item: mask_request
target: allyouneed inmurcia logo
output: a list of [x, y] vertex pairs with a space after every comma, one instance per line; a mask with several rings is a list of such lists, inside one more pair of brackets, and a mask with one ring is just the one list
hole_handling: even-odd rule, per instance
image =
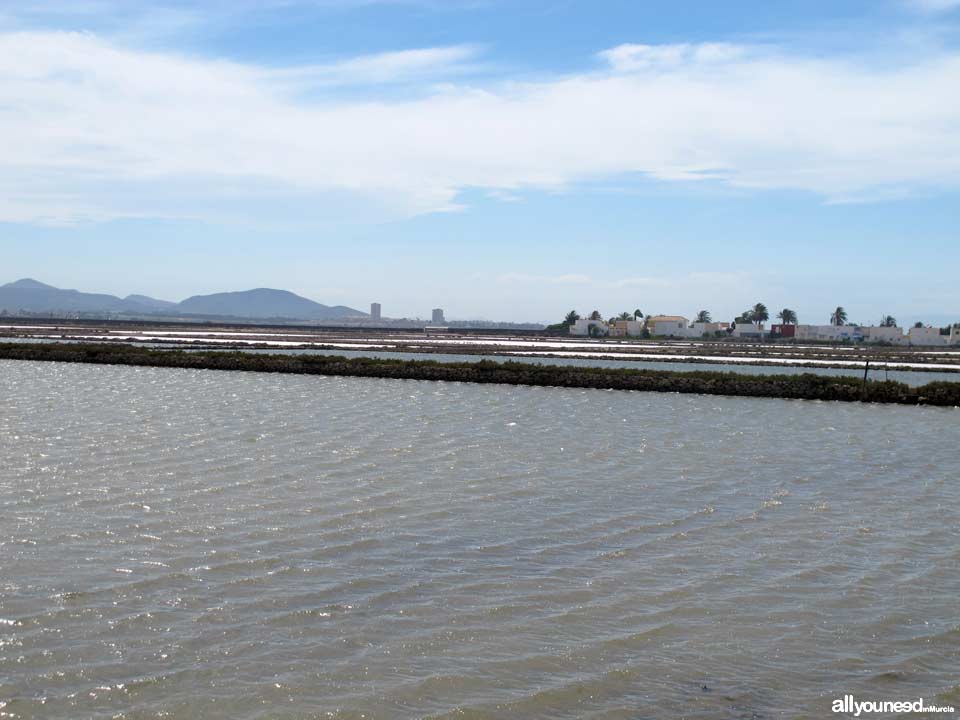
[[923, 698], [907, 701], [856, 701], [853, 695], [844, 695], [842, 699], [835, 699], [832, 704], [832, 712], [837, 713], [846, 713], [851, 714], [855, 717], [859, 717], [863, 714], [876, 713], [952, 713], [956, 710], [951, 706], [937, 706], [925, 705]]

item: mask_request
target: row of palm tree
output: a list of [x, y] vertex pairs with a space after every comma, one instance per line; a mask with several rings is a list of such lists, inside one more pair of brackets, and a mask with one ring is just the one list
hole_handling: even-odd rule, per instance
[[[753, 307], [743, 312], [735, 319], [735, 323], [761, 324], [769, 319], [769, 311], [763, 303], [756, 303]], [[841, 306], [837, 306], [829, 318], [832, 325], [841, 326], [847, 324], [848, 316], [846, 310]], [[785, 325], [796, 325], [798, 320], [796, 312], [788, 308], [784, 308], [775, 316]], [[625, 311], [610, 320], [637, 320], [645, 316], [638, 308], [631, 313]], [[708, 323], [712, 322], [711, 313], [707, 310], [700, 310], [695, 317], [695, 322]], [[564, 321], [566, 325], [572, 325], [581, 317], [575, 310], [571, 310], [566, 316]], [[881, 320], [881, 327], [896, 327], [896, 320], [893, 316], [887, 315]], [[589, 314], [589, 319], [599, 321], [603, 319], [602, 315], [597, 309]]]
[[[643, 313], [639, 309], [635, 309], [632, 313], [626, 311], [622, 312], [617, 316], [609, 319], [611, 323], [616, 320], [637, 320], [644, 317]], [[572, 325], [582, 317], [579, 314], [576, 310], [572, 310], [565, 315], [564, 325]], [[603, 319], [599, 310], [593, 310], [587, 319], [599, 321]]]

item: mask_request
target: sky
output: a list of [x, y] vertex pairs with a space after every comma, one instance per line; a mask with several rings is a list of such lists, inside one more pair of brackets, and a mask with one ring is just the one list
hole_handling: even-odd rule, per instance
[[208, 0], [202, 3], [120, 0], [0, 0], [0, 283], [28, 276], [59, 287], [178, 300], [197, 294], [262, 287], [286, 288], [322, 303], [365, 309], [376, 300], [388, 317], [428, 317], [431, 307], [444, 307], [447, 318], [557, 322], [569, 311], [665, 313], [730, 319], [757, 302], [797, 311], [800, 322], [827, 323], [832, 309], [842, 304], [852, 321], [869, 324], [890, 313], [903, 323], [960, 321], [960, 0]]

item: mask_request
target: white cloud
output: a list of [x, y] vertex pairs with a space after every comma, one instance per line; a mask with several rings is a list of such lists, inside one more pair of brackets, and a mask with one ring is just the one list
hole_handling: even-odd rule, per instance
[[[638, 174], [666, 181], [711, 179], [742, 187], [805, 190], [832, 199], [882, 197], [920, 187], [957, 188], [960, 176], [960, 54], [945, 52], [916, 60], [911, 66], [878, 67], [850, 60], [810, 59], [753, 47], [724, 45], [620, 46], [602, 54], [609, 68], [540, 82], [432, 87], [436, 76], [476, 57], [474, 47], [431, 48], [356, 58], [328, 65], [279, 69], [165, 53], [130, 50], [89, 34], [46, 32], [0, 32], [0, 194], [0, 221], [57, 222], [132, 216], [188, 216], [220, 220], [245, 216], [256, 203], [266, 203], [291, 222], [327, 202], [342, 206], [345, 198], [398, 216], [459, 208], [458, 194], [472, 188], [508, 193], [526, 189], [564, 189], [578, 182]], [[357, 100], [339, 86], [399, 81], [414, 85], [399, 100], [393, 92]]]

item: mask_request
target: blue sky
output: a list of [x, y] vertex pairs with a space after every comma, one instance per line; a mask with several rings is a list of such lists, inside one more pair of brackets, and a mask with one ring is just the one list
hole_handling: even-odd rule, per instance
[[825, 322], [838, 303], [858, 322], [875, 322], [883, 314], [935, 323], [960, 320], [960, 91], [960, 0], [662, 2], [546, 0], [215, 0], [207, 2], [28, 1], [0, 4], [0, 242], [4, 281], [28, 275], [58, 286], [178, 300], [193, 294], [264, 286], [290, 289], [322, 302], [363, 308], [379, 300], [387, 316], [424, 316], [441, 305], [449, 317], [554, 321], [569, 309], [694, 314], [702, 308], [725, 320], [756, 302], [796, 309], [802, 322]]

